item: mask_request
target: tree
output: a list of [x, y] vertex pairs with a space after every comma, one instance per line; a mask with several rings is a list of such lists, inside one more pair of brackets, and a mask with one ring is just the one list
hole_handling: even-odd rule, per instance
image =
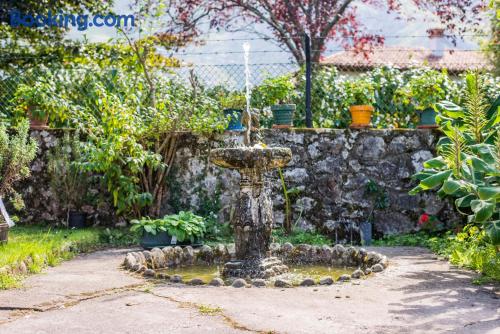
[[303, 37], [307, 32], [311, 37], [312, 61], [318, 61], [328, 42], [333, 41], [340, 43], [343, 47], [366, 53], [373, 47], [384, 43], [384, 37], [367, 31], [357, 12], [358, 5], [370, 6], [380, 10], [384, 9], [389, 13], [393, 13], [400, 17], [404, 16], [403, 11], [409, 4], [419, 11], [434, 13], [451, 35], [459, 35], [465, 31], [464, 25], [470, 26], [480, 22], [479, 12], [486, 7], [485, 1], [461, 0], [313, 0], [306, 1], [301, 0], [150, 0], [145, 8], [151, 11], [163, 11], [168, 18], [168, 29], [172, 32], [193, 36], [197, 36], [201, 33], [200, 24], [209, 22], [210, 28], [240, 29], [243, 23], [252, 26], [256, 23], [262, 23], [268, 27], [274, 39], [291, 52], [298, 63], [305, 61]]
[[85, 13], [103, 13], [108, 12], [113, 0], [50, 0], [46, 1], [32, 0], [2, 0], [0, 3], [0, 42], [0, 51], [2, 55], [1, 61], [12, 59], [16, 62], [21, 62], [26, 59], [37, 62], [44, 61], [47, 56], [49, 61], [60, 57], [61, 53], [65, 50], [72, 50], [73, 42], [63, 39], [67, 30], [63, 27], [50, 27], [36, 28], [20, 26], [15, 27], [11, 25], [11, 14], [17, 11], [22, 14], [41, 15], [47, 15], [50, 9], [54, 14], [59, 12], [76, 14]]

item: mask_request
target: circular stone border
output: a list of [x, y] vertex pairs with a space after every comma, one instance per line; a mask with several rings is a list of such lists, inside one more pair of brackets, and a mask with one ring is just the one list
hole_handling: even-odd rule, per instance
[[[207, 284], [197, 278], [185, 283], [180, 275], [170, 275], [163, 273], [157, 273], [156, 270], [179, 266], [222, 264], [235, 259], [235, 244], [219, 244], [213, 247], [206, 245], [195, 249], [190, 246], [182, 247], [178, 246], [174, 247], [154, 248], [150, 251], [146, 250], [126, 253], [123, 265], [129, 271], [142, 274], [144, 277], [170, 280], [173, 283], [182, 283], [194, 285], [225, 286], [224, 281], [217, 277]], [[352, 279], [359, 279], [366, 275], [381, 272], [388, 266], [389, 262], [386, 256], [379, 253], [351, 246], [345, 246], [338, 244], [332, 247], [327, 245], [320, 246], [305, 244], [293, 245], [289, 243], [279, 244], [273, 242], [270, 246], [271, 256], [277, 257], [287, 264], [321, 264], [335, 266], [344, 266], [358, 268], [350, 275], [345, 274], [339, 277], [338, 282], [346, 282]], [[259, 279], [250, 280], [251, 285], [243, 279], [235, 279], [230, 282], [233, 287], [247, 287], [251, 286], [260, 287], [266, 286], [266, 281]], [[274, 281], [274, 287], [291, 287], [291, 284], [278, 276]], [[327, 276], [320, 279], [319, 285], [330, 285], [335, 281]], [[299, 286], [309, 286], [316, 284], [306, 277]]]

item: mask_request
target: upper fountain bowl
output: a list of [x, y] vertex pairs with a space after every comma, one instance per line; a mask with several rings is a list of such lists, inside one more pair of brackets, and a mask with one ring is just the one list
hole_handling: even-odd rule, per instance
[[233, 169], [269, 169], [283, 167], [291, 160], [292, 156], [291, 150], [289, 148], [279, 147], [236, 147], [234, 148], [222, 148], [212, 150], [210, 154], [210, 161], [215, 164], [221, 167]]

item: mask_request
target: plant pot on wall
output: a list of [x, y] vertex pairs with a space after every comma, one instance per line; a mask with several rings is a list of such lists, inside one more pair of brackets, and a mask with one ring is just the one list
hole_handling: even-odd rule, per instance
[[280, 104], [271, 106], [271, 110], [273, 114], [273, 128], [289, 128], [293, 126], [293, 116], [296, 109], [296, 104]]
[[0, 245], [3, 244], [7, 243], [8, 240], [9, 226], [7, 223], [0, 223]]
[[225, 118], [229, 118], [229, 122], [227, 127], [226, 130], [233, 131], [243, 131], [242, 120], [242, 110], [238, 109], [228, 108], [223, 110]]
[[40, 130], [47, 129], [48, 127], [48, 114], [41, 116], [34, 115], [30, 112], [29, 111], [28, 115], [30, 122], [30, 129], [36, 130]]
[[74, 228], [78, 229], [87, 227], [86, 226], [86, 213], [75, 211], [70, 211], [68, 217], [68, 227], [70, 228]]
[[374, 110], [373, 106], [369, 105], [352, 105], [349, 109], [352, 119], [350, 127], [353, 128], [366, 128], [370, 127], [371, 120], [371, 116]]
[[417, 128], [422, 129], [427, 129], [438, 128], [438, 126], [436, 123], [436, 119], [435, 119], [437, 114], [435, 110], [432, 108], [427, 108], [419, 113], [420, 119], [419, 123], [417, 127]]

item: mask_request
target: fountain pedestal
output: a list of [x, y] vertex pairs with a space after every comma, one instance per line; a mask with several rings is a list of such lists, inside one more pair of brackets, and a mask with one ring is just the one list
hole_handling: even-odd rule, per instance
[[241, 173], [239, 196], [235, 214], [232, 223], [234, 229], [235, 241], [236, 260], [226, 263], [222, 273], [224, 277], [261, 278], [268, 278], [288, 271], [288, 267], [278, 259], [270, 256], [270, 245], [273, 222], [273, 210], [268, 187], [264, 177], [264, 172], [272, 168], [284, 166], [291, 158], [291, 151], [287, 148], [243, 147], [239, 148], [214, 149], [210, 157], [212, 162], [222, 167], [236, 169]]

